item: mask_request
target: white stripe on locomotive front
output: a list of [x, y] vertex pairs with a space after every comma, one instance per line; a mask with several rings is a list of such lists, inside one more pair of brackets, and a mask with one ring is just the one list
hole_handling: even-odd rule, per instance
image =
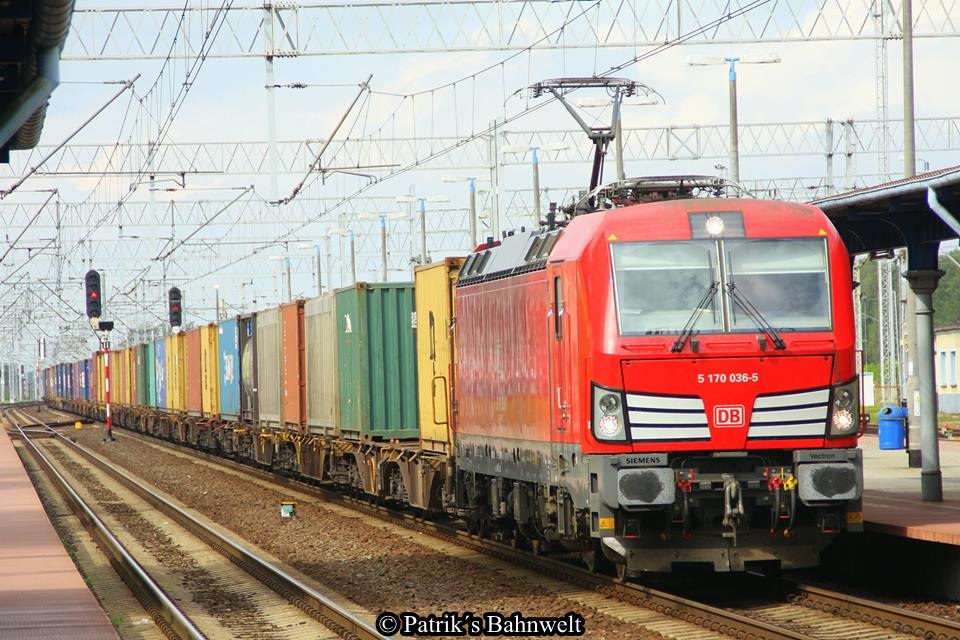
[[829, 399], [829, 389], [821, 389], [819, 390], [796, 393], [790, 393], [768, 396], [761, 396], [757, 398], [754, 404], [754, 409], [762, 409], [797, 405], [816, 404], [826, 404]]
[[786, 425], [751, 425], [748, 434], [748, 438], [777, 437], [809, 437], [811, 436], [820, 437], [824, 436], [826, 426], [825, 421]]
[[751, 423], [762, 423], [805, 420], [816, 420], [825, 421], [827, 416], [827, 406], [819, 406], [799, 409], [785, 409], [770, 411], [758, 411], [755, 409], [752, 415]]
[[710, 434], [709, 429], [705, 427], [634, 427], [630, 429], [631, 437], [634, 441], [643, 440], [677, 440], [700, 439], [710, 439]]
[[666, 410], [666, 409], [681, 410], [696, 410], [701, 412], [705, 409], [702, 400], [696, 397], [680, 397], [662, 396], [628, 393], [626, 397], [628, 408], [635, 409]]
[[698, 413], [667, 413], [651, 411], [629, 411], [629, 420], [632, 425], [656, 425], [660, 424], [667, 425], [681, 424], [692, 425], [707, 425], [707, 419], [706, 414], [702, 410]]

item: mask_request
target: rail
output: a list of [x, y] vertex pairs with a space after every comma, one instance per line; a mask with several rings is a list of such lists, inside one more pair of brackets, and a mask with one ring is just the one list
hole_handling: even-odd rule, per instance
[[[107, 554], [112, 566], [131, 589], [157, 623], [164, 635], [188, 640], [201, 640], [205, 637], [136, 560], [43, 453], [33, 440], [34, 434], [22, 427], [23, 422], [16, 419], [10, 410], [3, 411], [28, 449], [29, 453], [55, 483], [59, 491], [64, 495], [101, 549]], [[60, 436], [53, 429], [48, 427], [48, 432]]]
[[[170, 502], [153, 490], [140, 484], [109, 462], [82, 446], [67, 439], [53, 429], [49, 429], [56, 437], [165, 515], [212, 547], [274, 591], [300, 608], [342, 637], [352, 640], [383, 640], [383, 636], [370, 624], [360, 617], [298, 579], [265, 561], [241, 545], [222, 535], [193, 516]], [[29, 441], [30, 433], [24, 433], [24, 440]], [[33, 450], [42, 455], [37, 447], [31, 443]], [[204, 637], [188, 635], [183, 638]]]

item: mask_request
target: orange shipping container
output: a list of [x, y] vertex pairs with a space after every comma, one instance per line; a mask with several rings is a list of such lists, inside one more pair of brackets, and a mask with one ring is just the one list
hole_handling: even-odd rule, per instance
[[304, 336], [304, 302], [300, 300], [281, 306], [281, 368], [282, 372], [281, 389], [281, 422], [286, 428], [300, 431], [305, 428], [306, 405], [305, 390], [303, 334]]
[[202, 382], [201, 341], [200, 328], [186, 332], [185, 337], [185, 351], [186, 409], [190, 414], [198, 415], [202, 414]]

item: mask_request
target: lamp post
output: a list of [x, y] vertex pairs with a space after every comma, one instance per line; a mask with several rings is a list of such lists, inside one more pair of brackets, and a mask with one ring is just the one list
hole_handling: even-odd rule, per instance
[[420, 221], [421, 245], [421, 252], [417, 260], [422, 265], [429, 263], [430, 259], [427, 247], [426, 222], [426, 202], [437, 203], [442, 203], [449, 202], [448, 198], [444, 196], [437, 196], [419, 197], [415, 195], [400, 195], [395, 198], [396, 203], [419, 203]]
[[395, 212], [365, 213], [359, 215], [357, 219], [368, 220], [375, 220], [379, 219], [380, 225], [381, 259], [382, 282], [388, 282], [388, 257], [387, 234], [387, 220], [403, 220], [409, 218], [404, 212], [396, 211]]
[[[350, 241], [350, 263], [352, 282], [356, 283], [355, 244], [353, 230], [338, 227], [329, 231], [321, 237], [324, 237], [327, 265], [326, 269], [328, 276], [328, 289], [333, 291], [332, 273], [332, 262], [330, 246], [330, 237], [349, 237]], [[339, 244], [339, 253], [341, 260], [340, 272], [341, 280], [341, 287], [343, 284], [342, 280], [343, 274], [343, 252], [342, 244]]]
[[[284, 262], [285, 260], [287, 268], [286, 271], [287, 276], [289, 273], [289, 257], [285, 255], [274, 255], [269, 257], [269, 259], [280, 263], [280, 281], [278, 285], [277, 280], [277, 274], [273, 275], [274, 283], [274, 292], [277, 297], [278, 305], [282, 300], [281, 288], [285, 275]], [[288, 295], [288, 301], [289, 299], [289, 293]]]
[[540, 167], [539, 152], [556, 152], [563, 151], [568, 149], [568, 145], [560, 143], [556, 144], [552, 144], [521, 146], [506, 146], [501, 149], [501, 153], [506, 154], [524, 154], [529, 151], [531, 155], [532, 180], [533, 196], [533, 210], [534, 224], [538, 226], [540, 222], [541, 208]]
[[446, 183], [469, 182], [469, 213], [468, 217], [469, 229], [469, 245], [468, 249], [472, 251], [478, 244], [477, 236], [478, 222], [476, 203], [477, 193], [476, 182], [489, 182], [489, 178], [484, 177], [464, 176], [445, 176], [441, 179]]
[[690, 57], [686, 63], [690, 66], [702, 66], [727, 64], [729, 69], [729, 162], [730, 168], [729, 172], [731, 181], [739, 183], [738, 115], [737, 98], [736, 64], [773, 64], [781, 61], [778, 55], [764, 55], [758, 56], [723, 57], [697, 56]]
[[321, 252], [319, 242], [313, 243], [301, 243], [297, 245], [298, 248], [305, 249], [313, 248], [315, 252], [314, 256], [315, 258], [315, 272], [317, 296], [322, 295], [322, 282], [321, 259]]

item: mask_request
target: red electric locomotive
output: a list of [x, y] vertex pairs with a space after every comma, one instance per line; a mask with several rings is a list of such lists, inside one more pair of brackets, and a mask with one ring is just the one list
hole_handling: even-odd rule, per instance
[[577, 216], [564, 225], [513, 235], [480, 248], [465, 262], [456, 290], [456, 456], [460, 505], [471, 514], [471, 526], [523, 538], [536, 548], [581, 551], [590, 562], [614, 561], [621, 575], [672, 570], [688, 563], [721, 571], [817, 565], [820, 550], [837, 532], [862, 528], [859, 393], [855, 362], [850, 260], [839, 235], [824, 214], [812, 206], [760, 200], [708, 198], [647, 203]]

